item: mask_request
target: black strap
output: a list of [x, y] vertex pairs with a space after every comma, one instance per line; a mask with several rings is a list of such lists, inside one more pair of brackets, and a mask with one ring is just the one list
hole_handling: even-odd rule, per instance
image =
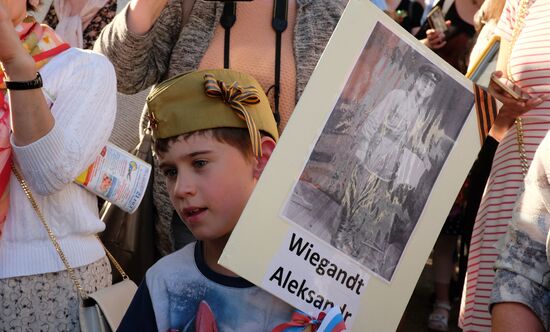
[[234, 1], [225, 2], [222, 14], [220, 21], [221, 26], [225, 29], [224, 48], [224, 68], [229, 69], [229, 61], [230, 39], [230, 31], [232, 27], [236, 21], [236, 5]]
[[288, 0], [276, 0], [274, 3], [272, 26], [276, 33], [275, 64], [275, 71], [274, 94], [274, 115], [277, 125], [280, 121], [279, 103], [280, 89], [281, 51], [282, 45], [281, 46], [282, 33], [286, 30], [288, 23], [287, 24], [288, 17]]
[[36, 76], [33, 80], [25, 81], [9, 81], [5, 80], [4, 82], [5, 82], [6, 89], [11, 90], [25, 90], [38, 89], [43, 87], [43, 83], [42, 78], [39, 72], [38, 73], [37, 71]]
[[[276, 33], [275, 58], [275, 79], [273, 87], [274, 91], [274, 117], [278, 125], [280, 122], [279, 101], [280, 97], [280, 81], [282, 37], [282, 33], [286, 30], [288, 23], [288, 0], [274, 0], [272, 26]], [[230, 36], [230, 31], [236, 20], [236, 5], [234, 1], [225, 2], [220, 22], [225, 31], [224, 48], [224, 68], [229, 68]]]

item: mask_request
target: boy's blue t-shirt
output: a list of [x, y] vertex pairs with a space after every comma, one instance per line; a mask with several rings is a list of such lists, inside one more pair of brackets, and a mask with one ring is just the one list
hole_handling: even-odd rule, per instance
[[218, 330], [223, 332], [242, 331], [270, 331], [276, 326], [291, 319], [292, 307], [240, 277], [229, 277], [210, 270], [203, 259], [202, 242], [195, 242], [163, 258], [147, 271], [145, 281], [140, 286], [117, 331], [158, 331], [165, 332], [172, 328], [184, 332], [196, 330], [196, 325], [207, 327], [215, 324]]

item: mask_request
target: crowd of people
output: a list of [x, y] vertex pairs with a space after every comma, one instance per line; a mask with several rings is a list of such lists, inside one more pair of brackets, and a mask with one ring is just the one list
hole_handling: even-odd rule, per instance
[[[111, 266], [97, 234], [106, 228], [99, 216], [97, 196], [72, 181], [91, 164], [118, 129], [137, 142], [146, 130], [153, 135], [153, 166], [154, 245], [162, 257], [146, 273], [120, 325], [120, 331], [165, 331], [213, 328], [225, 331], [269, 331], [290, 319], [294, 308], [216, 263], [279, 139], [348, 1], [344, 0], [291, 0], [217, 1], [189, 0], [0, 0], [0, 331], [31, 330], [80, 331], [79, 302], [84, 295], [112, 285]], [[447, 331], [452, 300], [451, 287], [457, 243], [468, 229], [468, 253], [459, 323], [463, 331], [544, 331], [550, 329], [549, 255], [550, 201], [549, 181], [550, 127], [550, 22], [545, 18], [549, 4], [543, 0], [395, 0], [372, 1], [420, 41], [463, 74], [475, 63], [494, 35], [501, 37], [496, 74], [525, 93], [520, 100], [492, 81], [487, 89], [502, 105], [434, 247], [434, 305], [426, 324], [430, 330]], [[142, 98], [122, 117], [121, 93], [133, 95], [153, 87], [145, 104]], [[439, 30], [429, 24], [428, 14], [435, 6], [441, 8], [447, 29]], [[414, 98], [407, 106], [420, 107], [426, 96], [408, 96], [405, 90], [398, 99], [385, 98], [394, 104]], [[425, 70], [419, 82], [435, 86], [441, 74]], [[74, 276], [80, 280], [80, 289], [74, 288]], [[274, 17], [285, 24], [273, 24]], [[390, 171], [382, 167], [377, 174]]]

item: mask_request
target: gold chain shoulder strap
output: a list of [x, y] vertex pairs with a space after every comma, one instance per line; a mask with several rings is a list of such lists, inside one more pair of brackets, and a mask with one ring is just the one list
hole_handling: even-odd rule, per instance
[[[508, 52], [508, 61], [506, 66], [507, 72], [507, 79], [514, 83], [515, 83], [511, 70], [511, 64], [510, 66], [512, 50], [517, 40], [524, 25], [524, 21], [527, 14], [527, 10], [528, 6], [530, 0], [520, 0], [520, 1], [516, 17], [516, 21], [513, 28], [512, 37], [510, 45]], [[524, 142], [524, 136], [523, 125], [521, 117], [517, 117], [515, 121], [516, 131], [516, 136], [518, 144], [518, 149], [520, 157], [520, 161], [523, 177], [525, 177], [527, 173], [529, 167], [527, 159], [525, 147]]]
[[[57, 240], [52, 230], [47, 222], [31, 192], [30, 188], [20, 172], [12, 161], [11, 168], [18, 181], [45, 229], [55, 249], [62, 261], [69, 275], [81, 297], [85, 300], [88, 296], [82, 287], [80, 282], [75, 273]], [[123, 279], [127, 279], [128, 277], [120, 265], [103, 244], [99, 238], [98, 238], [104, 249], [108, 257], [120, 274], [122, 275]]]

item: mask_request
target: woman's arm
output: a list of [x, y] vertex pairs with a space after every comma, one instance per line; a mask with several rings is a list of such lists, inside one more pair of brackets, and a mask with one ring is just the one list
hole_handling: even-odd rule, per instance
[[[172, 49], [180, 34], [188, 12], [189, 0], [165, 0], [160, 1], [154, 0], [135, 0], [115, 17], [112, 22], [103, 29], [94, 46], [94, 50], [106, 55], [114, 65], [117, 76], [118, 91], [127, 94], [133, 94], [143, 90], [152, 85], [159, 82], [168, 69], [171, 56]], [[161, 7], [160, 3], [165, 3]]]
[[162, 11], [166, 6], [168, 0], [131, 0], [126, 16], [128, 30], [137, 35], [143, 35], [148, 32], [159, 17]]
[[[54, 124], [54, 120], [40, 88], [31, 90], [8, 90], [10, 100], [10, 104], [14, 142], [23, 145], [32, 143], [44, 136], [51, 130]], [[37, 74], [34, 60], [24, 49], [14, 28], [6, 7], [0, 1], [0, 63], [5, 73], [5, 79], [9, 81], [29, 81], [35, 79]]]
[[39, 139], [29, 144], [17, 144], [12, 135], [12, 143], [14, 155], [28, 183], [36, 193], [43, 195], [51, 194], [61, 190], [72, 181], [94, 161], [109, 138], [114, 122], [116, 111], [116, 80], [113, 67], [105, 57], [95, 53], [71, 49], [55, 57], [40, 70], [44, 80], [44, 90], [52, 99], [51, 113], [55, 118], [55, 123], [49, 132]]
[[527, 110], [524, 108], [515, 108], [507, 106], [502, 106], [498, 112], [498, 114], [489, 131], [488, 135], [492, 137], [497, 141], [500, 142], [506, 133], [509, 129], [514, 123], [516, 118], [524, 114]]
[[521, 331], [540, 332], [544, 332], [544, 329], [539, 319], [528, 307], [523, 304], [514, 302], [506, 302], [497, 304], [493, 307], [491, 312], [492, 320], [492, 332], [514, 332]]

